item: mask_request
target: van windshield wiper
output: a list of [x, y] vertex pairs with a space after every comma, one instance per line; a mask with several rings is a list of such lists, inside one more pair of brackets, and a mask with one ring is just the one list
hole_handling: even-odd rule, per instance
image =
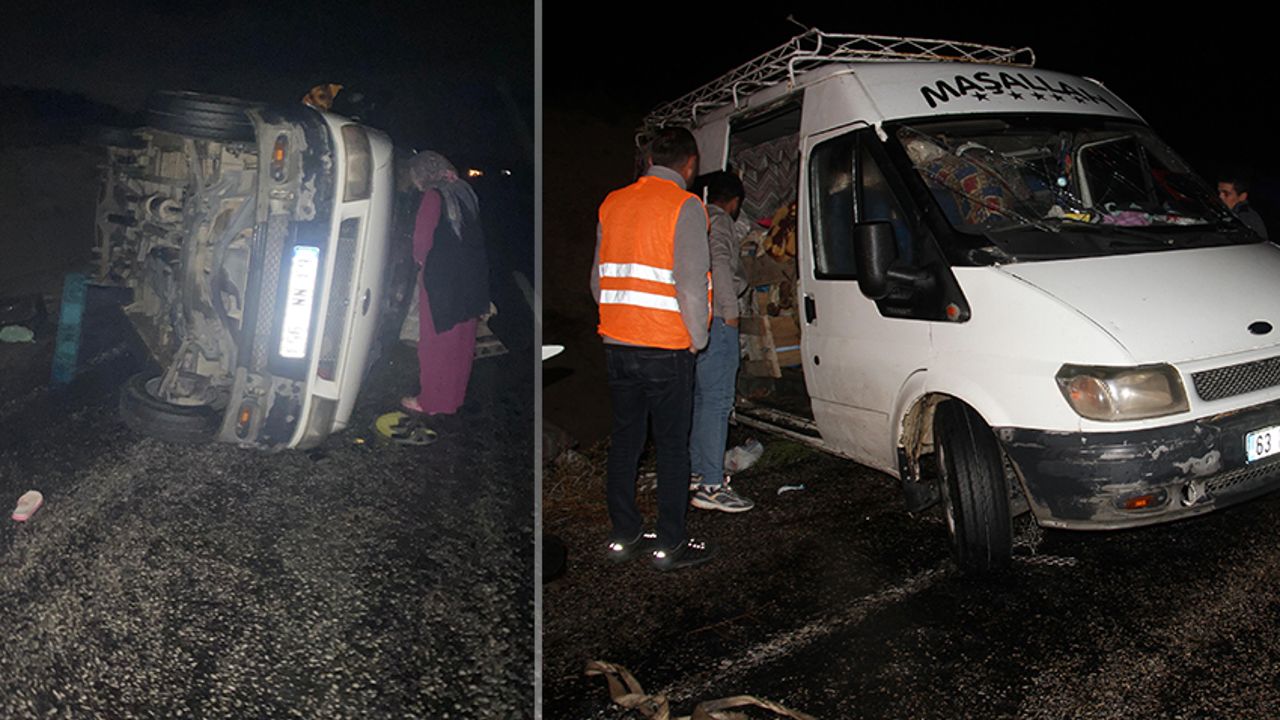
[[1082, 221], [1070, 218], [1053, 217], [1032, 221], [1010, 223], [987, 229], [988, 233], [1001, 233], [1009, 231], [1023, 230], [1033, 227], [1056, 233], [1066, 230], [1097, 232], [1101, 234], [1116, 234], [1151, 240], [1162, 240], [1146, 233], [1149, 228]]
[[[1033, 227], [1056, 233], [1071, 231], [1094, 233], [1105, 236], [1109, 247], [1138, 247], [1169, 246], [1176, 242], [1175, 238], [1147, 232], [1143, 229], [1127, 226], [1085, 222], [1064, 218], [1047, 218], [1031, 223], [1014, 223], [986, 230], [989, 235], [1027, 229]], [[1123, 236], [1123, 239], [1115, 236]]]

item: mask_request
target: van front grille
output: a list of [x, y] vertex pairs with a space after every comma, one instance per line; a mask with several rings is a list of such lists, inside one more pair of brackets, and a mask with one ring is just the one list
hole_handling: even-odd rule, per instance
[[1217, 400], [1273, 387], [1280, 386], [1280, 356], [1261, 360], [1192, 373], [1193, 384], [1198, 395], [1205, 401]]
[[1211, 494], [1222, 495], [1233, 493], [1251, 491], [1265, 486], [1274, 485], [1280, 478], [1280, 463], [1274, 462], [1269, 462], [1259, 465], [1249, 465], [1215, 476], [1206, 482], [1205, 487]]
[[276, 303], [285, 244], [289, 227], [289, 216], [284, 214], [272, 214], [268, 219], [262, 272], [260, 285], [256, 325], [251, 346], [252, 350], [250, 368], [253, 372], [261, 372], [267, 367], [270, 341], [277, 314]]
[[350, 312], [350, 305], [352, 301], [352, 283], [356, 269], [359, 226], [359, 219], [347, 219], [342, 222], [335, 254], [333, 276], [317, 368], [317, 373], [322, 379], [333, 380], [337, 378], [337, 368], [342, 349], [342, 340]]

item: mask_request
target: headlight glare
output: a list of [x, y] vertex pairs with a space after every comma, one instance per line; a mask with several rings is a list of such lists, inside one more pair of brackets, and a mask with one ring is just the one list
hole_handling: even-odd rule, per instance
[[1085, 418], [1103, 421], [1123, 421], [1158, 417], [1186, 411], [1189, 407], [1180, 375], [1171, 365], [1158, 364], [1133, 367], [1111, 367], [1064, 365], [1055, 378], [1064, 397], [1076, 413]]

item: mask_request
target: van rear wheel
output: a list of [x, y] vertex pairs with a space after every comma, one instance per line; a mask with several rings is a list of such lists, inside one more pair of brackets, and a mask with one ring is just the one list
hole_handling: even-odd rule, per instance
[[187, 92], [161, 91], [152, 95], [148, 100], [146, 111], [147, 125], [153, 128], [177, 134], [207, 139], [225, 141], [254, 142], [256, 135], [255, 127], [245, 111], [254, 107], [252, 103], [233, 98]]
[[963, 572], [979, 574], [1001, 570], [1010, 564], [1012, 550], [1012, 521], [1009, 505], [1009, 495], [1000, 448], [992, 431], [973, 409], [957, 401], [948, 401], [936, 407], [933, 426], [938, 478], [954, 559]]

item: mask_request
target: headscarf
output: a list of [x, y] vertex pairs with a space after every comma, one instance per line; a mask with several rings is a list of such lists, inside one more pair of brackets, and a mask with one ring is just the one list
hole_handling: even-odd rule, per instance
[[445, 214], [457, 236], [462, 238], [464, 218], [474, 219], [478, 212], [478, 201], [470, 185], [459, 177], [455, 168], [445, 157], [432, 151], [421, 151], [409, 160], [409, 173], [415, 186], [424, 191], [435, 188], [442, 197]]

